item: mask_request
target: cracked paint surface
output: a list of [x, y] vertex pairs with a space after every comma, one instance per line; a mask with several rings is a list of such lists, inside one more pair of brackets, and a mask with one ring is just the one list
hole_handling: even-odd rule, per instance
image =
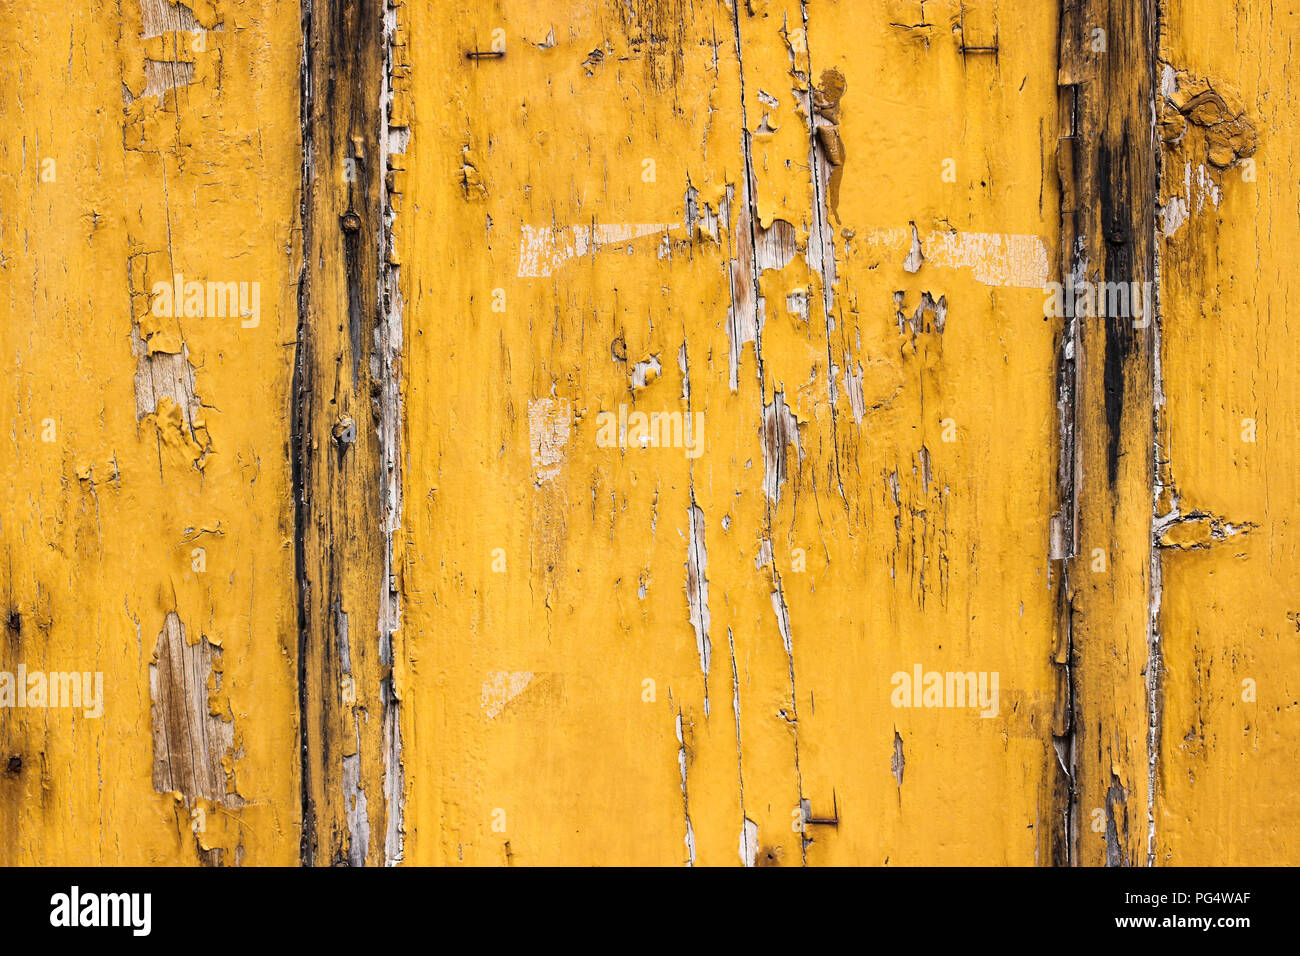
[[[52, 15], [37, 7], [4, 6], [0, 100], [8, 128], [0, 140], [7, 175], [0, 182], [0, 343], [9, 416], [0, 465], [11, 489], [0, 509], [1, 601], [12, 624], [0, 639], [0, 666], [103, 672], [104, 715], [88, 721], [63, 709], [5, 711], [0, 718], [0, 749], [23, 771], [0, 775], [0, 861], [9, 864], [293, 864], [297, 858], [297, 806], [292, 525], [285, 425], [295, 309], [292, 260], [297, 216], [299, 25], [297, 9], [261, 2], [175, 4], [134, 1]], [[238, 317], [158, 317], [150, 310], [150, 289], [178, 273], [200, 280], [261, 283], [260, 325], [244, 329]], [[44, 159], [54, 160], [54, 180], [40, 180]]]
[[[914, 46], [888, 27], [888, 11], [789, 2], [753, 6], [703, 3], [510, 8], [504, 57], [464, 66], [463, 53], [492, 32], [496, 15], [467, 6], [436, 12], [408, 7], [416, 121], [466, 129], [485, 194], [470, 203], [456, 177], [462, 154], [417, 137], [409, 154], [408, 199], [427, 214], [400, 225], [403, 261], [447, 262], [446, 283], [405, 288], [408, 317], [453, 303], [463, 319], [407, 326], [406, 420], [410, 454], [403, 685], [428, 703], [405, 717], [406, 763], [444, 767], [407, 793], [410, 860], [503, 863], [580, 862], [751, 864], [1047, 861], [1049, 845], [1052, 585], [1046, 550], [1051, 503], [1054, 341], [1047, 323], [1011, 317], [1040, 310], [1054, 227], [1055, 172], [1038, 153], [1040, 119], [1054, 111], [1054, 13], [1002, 13], [1001, 30], [1042, 40], [1004, 53], [1002, 68], [1030, 74], [1027, 86], [965, 97], [968, 83], [989, 90], [993, 61], [963, 64], [957, 46]], [[1001, 727], [889, 706], [888, 676], [924, 649], [960, 669], [997, 670], [1015, 698]], [[702, 412], [708, 450], [695, 461], [675, 450], [598, 446], [596, 416], [623, 403], [635, 410]], [[489, 721], [438, 732], [488, 698], [483, 673], [563, 673], [564, 687], [529, 688]], [[911, 269], [892, 232], [914, 221], [925, 256]], [[879, 130], [908, 131], [907, 162], [880, 153]], [[1027, 153], [994, 150], [1008, 126], [1035, 144]], [[1030, 477], [1016, 485], [979, 479], [1012, 464]], [[900, 336], [893, 296], [901, 288], [914, 329]], [[870, 727], [878, 727], [881, 761], [861, 758]], [[944, 185], [941, 161], [957, 155], [961, 181]], [[495, 808], [506, 810], [507, 830], [493, 830]], [[973, 114], [953, 115], [954, 96]]]
[[[0, 732], [0, 862], [205, 864], [1106, 865], [1284, 862], [1293, 856], [1298, 608], [1279, 585], [1294, 569], [1294, 350], [1288, 328], [1296, 208], [1293, 57], [1264, 13], [1232, 0], [1164, 0], [1157, 6], [1092, 0], [1020, 5], [983, 0], [599, 0], [593, 3], [137, 1], [60, 18], [5, 6], [0, 102], [14, 129], [0, 138], [10, 175], [0, 179], [0, 345], [13, 421], [0, 458], [13, 489], [0, 508], [0, 665], [105, 672], [105, 713], [13, 711]], [[1044, 286], [1063, 279], [1155, 283], [1157, 310], [1145, 324], [1044, 314]], [[991, 673], [1002, 695], [988, 720], [963, 707], [893, 705], [890, 675]], [[185, 283], [259, 283], [256, 313], [211, 314]], [[689, 430], [635, 441], [633, 415]], [[1109, 26], [1109, 53], [1087, 44], [1096, 23]], [[1217, 22], [1227, 15], [1242, 43], [1225, 49]]]

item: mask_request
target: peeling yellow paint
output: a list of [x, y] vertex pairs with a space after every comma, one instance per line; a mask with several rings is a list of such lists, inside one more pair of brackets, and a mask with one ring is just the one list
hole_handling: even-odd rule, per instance
[[[0, 668], [102, 673], [103, 716], [94, 720], [67, 708], [5, 710], [0, 718], [0, 861], [8, 864], [291, 864], [298, 858], [292, 547], [288, 544], [290, 475], [285, 449], [295, 305], [292, 256], [301, 151], [298, 116], [299, 16], [295, 5], [235, 1], [184, 5], [134, 1], [70, 12], [6, 5], [1, 13], [0, 107], [7, 121], [0, 143], [6, 175], [0, 178], [0, 343], [10, 425], [0, 453], [0, 469], [11, 489], [0, 509], [2, 558]], [[206, 835], [194, 831], [193, 806], [154, 792], [150, 672], [155, 643], [170, 618], [184, 623], [188, 639], [221, 646], [221, 685], [208, 699], [235, 733], [230, 751], [214, 755], [222, 782], [199, 801], [225, 800], [228, 779], [243, 800], [208, 814]], [[238, 318], [154, 317], [148, 297], [153, 283], [178, 273], [209, 281], [260, 281], [262, 322], [243, 329]], [[193, 62], [188, 82], [165, 90], [145, 76], [149, 61]], [[150, 17], [188, 17], [181, 32]], [[205, 50], [193, 50], [201, 27]]]
[[[0, 507], [0, 862], [127, 864], [1115, 865], [1295, 862], [1297, 608], [1283, 585], [1293, 572], [1295, 350], [1287, 331], [1296, 204], [1293, 57], [1277, 35], [1297, 9], [1196, 0], [1014, 4], [985, 0], [600, 0], [591, 4], [132, 0], [101, 11], [0, 10], [0, 152], [0, 349], [12, 422], [0, 459], [11, 492]], [[1141, 316], [1066, 312], [1066, 283], [1154, 285]], [[50, 705], [77, 677], [78, 706]]]

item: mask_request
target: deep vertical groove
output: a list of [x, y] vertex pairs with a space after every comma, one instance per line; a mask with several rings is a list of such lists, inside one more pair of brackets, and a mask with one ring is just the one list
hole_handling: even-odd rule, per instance
[[[1079, 334], [1078, 321], [1071, 313], [1065, 320], [1058, 350], [1056, 382], [1059, 423], [1058, 512], [1053, 528], [1051, 558], [1059, 562], [1056, 598], [1057, 645], [1053, 657], [1058, 670], [1052, 745], [1057, 759], [1053, 794], [1061, 825], [1051, 841], [1051, 865], [1068, 866], [1076, 860], [1077, 820], [1077, 763], [1075, 745], [1076, 677], [1073, 666], [1074, 652], [1073, 629], [1074, 611], [1070, 565], [1078, 550], [1078, 472], [1077, 423]], [[1080, 275], [1075, 175], [1077, 146], [1080, 134], [1078, 85], [1063, 82], [1058, 95], [1058, 122], [1065, 132], [1058, 139], [1057, 165], [1060, 186], [1062, 277]], [[1073, 0], [1064, 0], [1059, 23], [1059, 58], [1063, 64], [1067, 56], [1069, 31], [1075, 27], [1069, 12]]]
[[312, 28], [312, 0], [301, 0], [303, 49], [300, 73], [300, 114], [303, 162], [299, 213], [302, 231], [302, 259], [298, 281], [295, 357], [291, 390], [291, 481], [294, 509], [294, 544], [298, 634], [297, 647], [297, 680], [301, 811], [300, 866], [313, 866], [315, 856], [315, 810], [311, 792], [312, 778], [309, 753], [309, 735], [307, 665], [310, 636], [310, 587], [307, 575], [305, 546], [311, 465], [306, 446], [311, 388], [308, 353], [310, 346], [308, 335], [310, 296], [308, 265], [312, 238], [312, 220], [309, 203], [313, 142], [311, 117], [312, 103], [311, 44]]
[[379, 633], [381, 667], [387, 669], [380, 686], [384, 731], [384, 786], [387, 821], [384, 842], [384, 864], [391, 865], [404, 859], [404, 775], [399, 700], [394, 679], [394, 633], [400, 628], [401, 602], [394, 578], [393, 533], [402, 526], [402, 474], [400, 456], [402, 413], [399, 368], [404, 336], [400, 270], [390, 255], [394, 248], [393, 226], [397, 216], [389, 186], [389, 163], [393, 130], [405, 129], [409, 143], [409, 127], [393, 127], [394, 69], [393, 39], [398, 28], [396, 7], [385, 3], [382, 35], [383, 51], [379, 112], [379, 161], [382, 223], [377, 232], [378, 289], [377, 348], [381, 381], [379, 443], [382, 489], [383, 575], [381, 581]]
[[[1156, 525], [1159, 518], [1158, 509], [1163, 487], [1161, 452], [1161, 433], [1163, 398], [1163, 376], [1161, 352], [1163, 345], [1163, 313], [1161, 299], [1162, 247], [1158, 221], [1153, 224], [1153, 283], [1154, 297], [1149, 307], [1153, 332], [1152, 474], [1153, 482], [1151, 502], [1152, 527], [1150, 549], [1151, 566], [1147, 674], [1148, 756], [1148, 802], [1147, 867], [1155, 866], [1156, 851], [1156, 783], [1160, 750], [1161, 717], [1160, 698], [1163, 674], [1163, 653], [1160, 621], [1163, 581], [1162, 557]], [[1149, 60], [1152, 97], [1151, 104], [1153, 125], [1159, 113], [1160, 40], [1163, 27], [1163, 3], [1155, 0], [1154, 19], [1154, 44]], [[1164, 145], [1156, 139], [1153, 208], [1162, 194]]]

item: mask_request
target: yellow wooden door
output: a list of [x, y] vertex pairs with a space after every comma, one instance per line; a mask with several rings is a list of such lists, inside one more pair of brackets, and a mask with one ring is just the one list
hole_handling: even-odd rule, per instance
[[1292, 601], [1296, 352], [1286, 334], [1290, 251], [1298, 246], [1291, 48], [1277, 40], [1300, 7], [1241, 10], [1224, 0], [627, 0], [406, 3], [399, 0], [133, 0], [114, 7], [59, 12], [1, 2], [0, 347], [12, 423], [0, 456], [11, 490], [0, 507], [0, 864], [1158, 865], [1295, 862], [1299, 608]]

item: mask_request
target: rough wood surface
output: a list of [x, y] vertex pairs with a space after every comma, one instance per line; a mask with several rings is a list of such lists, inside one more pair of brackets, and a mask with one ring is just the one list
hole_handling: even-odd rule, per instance
[[595, 0], [591, 3], [364, 0], [142, 0], [56, 13], [0, 0], [0, 355], [12, 421], [0, 458], [9, 487], [0, 518], [0, 863], [158, 864], [1144, 865], [1295, 862], [1299, 610], [1285, 588], [1294, 567], [1296, 353], [1288, 338], [1289, 255], [1298, 245], [1292, 0], [1258, 9], [1230, 0]]

